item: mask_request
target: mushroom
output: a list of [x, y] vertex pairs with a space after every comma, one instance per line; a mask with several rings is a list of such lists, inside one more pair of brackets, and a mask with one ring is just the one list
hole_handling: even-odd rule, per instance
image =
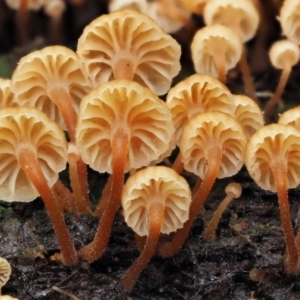
[[51, 188], [58, 178], [58, 173], [66, 168], [67, 158], [67, 143], [65, 139], [64, 133], [57, 124], [52, 121], [43, 113], [36, 108], [20, 107], [4, 108], [0, 111], [0, 172], [1, 176], [0, 185], [0, 189], [1, 199], [8, 202], [17, 201], [27, 202], [32, 201], [39, 195], [42, 197], [55, 231], [61, 251], [61, 259], [63, 264], [71, 266], [77, 263], [77, 255], [64, 220], [52, 191]]
[[[26, 106], [35, 107], [44, 112], [53, 120], [59, 124], [63, 129], [67, 128], [71, 142], [76, 143], [75, 134], [75, 128], [77, 121], [77, 116], [76, 112], [82, 98], [92, 89], [92, 85], [85, 71], [81, 62], [75, 52], [63, 46], [50, 46], [31, 53], [22, 58], [14, 72], [12, 78], [12, 87], [17, 103], [21, 106]], [[79, 157], [77, 164], [78, 174], [80, 184], [80, 188], [76, 187], [74, 182], [71, 182], [73, 191], [81, 190], [81, 194], [74, 194], [76, 203], [77, 213], [85, 213], [90, 211], [87, 183], [87, 171], [85, 165]]]
[[299, 46], [293, 42], [288, 40], [282, 40], [274, 43], [271, 47], [269, 54], [272, 65], [277, 68], [283, 70], [280, 80], [278, 84], [275, 92], [271, 99], [268, 102], [264, 110], [264, 114], [266, 122], [270, 122], [273, 111], [281, 96], [283, 92], [287, 82], [293, 66], [296, 65], [299, 60], [300, 54]]
[[[178, 143], [183, 130], [187, 123], [194, 117], [201, 113], [209, 111], [218, 111], [230, 114], [230, 115], [234, 116], [235, 105], [232, 100], [232, 96], [228, 88], [217, 79], [209, 75], [201, 74], [195, 74], [180, 82], [168, 91], [166, 103], [171, 112], [176, 131], [175, 135], [177, 144]], [[179, 154], [172, 167], [179, 173], [182, 171], [183, 167], [181, 161]]]
[[196, 217], [207, 197], [217, 177], [222, 178], [232, 176], [238, 172], [243, 165], [245, 148], [247, 142], [247, 138], [240, 124], [234, 118], [227, 114], [219, 112], [206, 112], [194, 117], [185, 127], [179, 142], [180, 150], [182, 161], [186, 170], [195, 174], [204, 180], [198, 189], [193, 191], [193, 197], [189, 215], [189, 220], [185, 223], [183, 228], [177, 231], [172, 241], [161, 245], [159, 251], [161, 256], [168, 257], [172, 256], [180, 250]]
[[132, 80], [150, 88], [155, 94], [160, 95], [164, 94], [169, 90], [171, 83], [173, 77], [178, 74], [180, 67], [179, 59], [181, 54], [181, 50], [179, 44], [170, 36], [163, 31], [152, 19], [145, 15], [133, 10], [119, 10], [106, 15], [101, 16], [86, 26], [78, 42], [77, 52], [84, 64], [88, 73], [91, 77], [95, 87], [113, 78]]
[[291, 125], [297, 129], [300, 130], [300, 106], [297, 106], [286, 111], [282, 114], [280, 116], [278, 120], [278, 124], [289, 125]]
[[2, 287], [6, 284], [10, 277], [11, 273], [11, 268], [10, 264], [5, 258], [1, 257], [0, 258], [0, 298], [1, 296], [1, 291]]
[[241, 57], [243, 48], [241, 40], [233, 30], [226, 26], [217, 24], [215, 25], [210, 25], [198, 30], [193, 39], [191, 46], [192, 57], [195, 69], [197, 73], [206, 73], [218, 78], [222, 83], [226, 83], [226, 75], [229, 70], [236, 66]]
[[170, 145], [175, 131], [172, 121], [171, 114], [164, 102], [159, 99], [148, 89], [135, 82], [124, 80], [114, 80], [101, 85], [84, 97], [80, 105], [76, 137], [77, 143], [83, 159], [91, 168], [100, 172], [107, 172], [112, 174], [108, 182], [111, 186], [109, 196], [103, 200], [107, 203], [101, 219], [93, 242], [79, 251], [81, 259], [91, 262], [99, 258], [106, 248], [115, 214], [120, 204], [124, 174], [133, 168], [138, 169], [158, 159], [162, 160], [165, 153], [169, 151]]
[[[230, 27], [238, 35], [242, 42], [246, 42], [253, 38], [255, 34], [258, 27], [259, 21], [259, 15], [257, 10], [251, 0], [241, 0], [237, 1], [227, 0], [210, 0], [205, 6], [203, 15], [206, 25], [219, 24], [224, 25]], [[245, 47], [244, 48], [241, 57], [239, 65], [242, 73], [245, 86], [249, 95], [253, 100], [257, 102], [255, 91], [252, 80], [246, 56]]]
[[236, 106], [235, 111], [235, 116], [238, 121], [242, 126], [246, 135], [247, 135], [248, 139], [260, 128], [264, 125], [264, 119], [263, 114], [261, 110], [255, 101], [254, 102], [251, 98], [244, 95], [232, 95], [232, 98], [235, 105]]
[[14, 95], [11, 89], [11, 81], [10, 79], [6, 79], [0, 78], [0, 108], [17, 106], [14, 100]]
[[288, 189], [297, 187], [300, 182], [299, 176], [300, 154], [300, 132], [292, 126], [279, 124], [272, 124], [261, 128], [250, 138], [245, 155], [245, 164], [250, 175], [258, 185], [263, 189], [268, 190], [273, 192], [277, 192], [282, 226], [287, 249], [286, 270], [289, 273], [296, 273], [298, 269], [297, 267], [298, 259], [298, 253], [295, 241], [291, 219], [288, 198]]
[[203, 13], [204, 8], [206, 4], [209, 0], [182, 0], [182, 4], [185, 9], [193, 13], [198, 15], [202, 15]]
[[189, 207], [191, 202], [191, 192], [188, 184], [184, 178], [180, 176], [172, 169], [162, 166], [149, 166], [130, 177], [124, 186], [122, 194], [122, 204], [125, 221], [139, 236], [147, 236], [147, 241], [139, 257], [121, 278], [121, 283], [127, 290], [131, 291], [139, 275], [149, 262], [155, 251], [160, 233], [168, 234], [182, 228], [184, 223], [188, 218]]
[[238, 198], [240, 197], [242, 192], [242, 188], [240, 184], [235, 182], [227, 185], [226, 189], [225, 187], [226, 196], [220, 204], [214, 214], [212, 218], [209, 222], [204, 231], [202, 236], [204, 240], [215, 240], [216, 238], [216, 230], [221, 217], [223, 213], [233, 199]]
[[136, 10], [143, 13], [146, 13], [148, 5], [148, 4], [147, 0], [110, 0], [108, 6], [108, 8], [109, 12], [110, 12], [122, 9], [131, 9]]

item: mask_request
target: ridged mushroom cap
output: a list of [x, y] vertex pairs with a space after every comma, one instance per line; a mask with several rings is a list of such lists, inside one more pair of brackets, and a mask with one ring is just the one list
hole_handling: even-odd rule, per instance
[[145, 13], [146, 9], [147, 11], [148, 4], [147, 0], [111, 0], [108, 5], [108, 8], [109, 12], [110, 12], [122, 9], [128, 9], [128, 8], [132, 9]]
[[231, 176], [237, 173], [243, 165], [244, 159], [244, 154], [247, 141], [247, 138], [240, 124], [234, 118], [227, 114], [219, 112], [207, 112], [198, 115], [189, 122], [185, 127], [179, 142], [180, 150], [182, 161], [186, 170], [195, 174], [203, 179], [206, 171], [207, 159], [207, 153], [212, 148], [218, 146], [222, 148], [222, 160], [218, 176], [218, 178], [222, 178]]
[[62, 88], [68, 90], [72, 100], [75, 111], [78, 111], [78, 107], [81, 100], [93, 87], [85, 71], [83, 66], [76, 53], [66, 47], [60, 46], [49, 46], [37, 51], [32, 52], [21, 59], [12, 76], [12, 90], [15, 95], [15, 101], [21, 106], [35, 107], [47, 114], [51, 119], [60, 125], [65, 130], [65, 125], [59, 109], [50, 99], [48, 93], [54, 88]]
[[282, 114], [280, 116], [278, 120], [278, 124], [289, 125], [291, 125], [300, 131], [300, 106], [297, 106], [286, 111]]
[[9, 262], [4, 258], [0, 257], [0, 298], [1, 296], [1, 288], [6, 284], [10, 277], [11, 273], [11, 266]]
[[[44, 5], [44, 1], [46, 0], [28, 0], [28, 9], [33, 10], [38, 10]], [[6, 4], [11, 8], [16, 10], [19, 9], [21, 1], [22, 0], [5, 0]]]
[[76, 140], [81, 152], [83, 160], [94, 169], [100, 172], [105, 172], [112, 173], [112, 155], [111, 142], [114, 137], [115, 132], [120, 129], [129, 136], [129, 149], [125, 169], [125, 173], [132, 168], [139, 168], [148, 164], [152, 161], [159, 159], [165, 153], [169, 151], [171, 141], [175, 132], [171, 114], [165, 103], [161, 100], [148, 89], [135, 82], [124, 80], [114, 80], [103, 84], [84, 97], [80, 106], [76, 136]]
[[17, 106], [14, 100], [14, 95], [11, 89], [11, 80], [9, 79], [4, 79], [0, 78], [0, 108]]
[[162, 226], [161, 233], [168, 234], [182, 228], [189, 215], [189, 208], [191, 201], [191, 192], [188, 184], [185, 179], [170, 168], [162, 166], [146, 167], [129, 178], [124, 186], [121, 200], [126, 223], [140, 236], [148, 235], [149, 228], [147, 211], [150, 204], [157, 202], [163, 204], [165, 208], [164, 218]]
[[300, 182], [299, 171], [300, 173], [300, 132], [292, 126], [279, 124], [272, 124], [263, 127], [256, 132], [251, 138], [246, 148], [245, 159], [245, 164], [250, 175], [261, 189], [269, 190], [273, 192], [277, 192], [274, 176], [271, 170], [271, 162], [282, 161], [287, 165], [287, 174], [288, 188], [294, 188], [298, 186]]
[[270, 59], [273, 66], [279, 69], [284, 69], [287, 67], [291, 67], [295, 65], [299, 61], [300, 53], [299, 46], [293, 42], [288, 40], [283, 40], [273, 43], [273, 44], [270, 49], [269, 54]]
[[37, 109], [25, 107], [15, 107], [13, 108], [5, 108], [0, 111], [0, 175], [0, 189], [1, 199], [8, 202], [15, 201], [21, 201], [28, 202], [34, 200], [39, 195], [36, 189], [18, 163], [18, 152], [21, 147], [29, 147], [35, 152], [40, 167], [50, 187], [58, 180], [58, 173], [66, 168], [67, 158], [67, 144], [64, 133], [57, 124], [52, 121], [43, 113]]
[[242, 44], [239, 37], [237, 35], [232, 29], [228, 27], [223, 25], [216, 24], [214, 25], [209, 25], [197, 31], [193, 39], [191, 46], [192, 57], [195, 69], [197, 73], [203, 73], [209, 74], [215, 77], [218, 77], [218, 72], [215, 60], [215, 55], [222, 55], [225, 63], [226, 72], [234, 67], [235, 67], [240, 59], [242, 52]]
[[201, 74], [195, 74], [180, 82], [172, 88], [170, 90], [167, 96], [166, 103], [171, 112], [176, 130], [176, 141], [178, 141], [186, 124], [194, 117], [199, 114], [209, 111], [220, 111], [234, 116], [235, 105], [232, 99], [232, 96], [228, 88], [217, 79], [209, 75]]
[[[205, 7], [203, 15], [204, 16], [204, 20], [207, 25], [217, 24], [221, 24], [230, 27], [235, 31], [238, 30], [237, 34], [241, 36], [243, 42], [246, 42], [253, 38], [255, 34], [258, 27], [259, 21], [259, 14], [257, 10], [251, 0], [241, 0], [237, 1], [227, 0], [209, 0]], [[240, 28], [232, 28], [237, 26]], [[231, 25], [234, 24], [234, 26]]]
[[248, 139], [260, 128], [264, 125], [264, 119], [263, 114], [260, 108], [255, 101], [253, 101], [250, 97], [243, 95], [233, 95], [233, 101], [235, 105], [235, 116], [237, 120], [242, 126], [246, 135], [247, 135]]
[[280, 23], [282, 29], [283, 35], [284, 35], [289, 39], [295, 43], [299, 45], [300, 43], [300, 5], [299, 1], [295, 0], [285, 0], [282, 5], [280, 11], [280, 13], [278, 19]]
[[121, 72], [128, 72], [133, 75], [133, 80], [141, 84], [150, 88], [155, 94], [160, 95], [164, 94], [169, 90], [173, 77], [177, 75], [180, 69], [180, 65], [179, 61], [181, 53], [181, 49], [179, 45], [172, 37], [167, 34], [149, 17], [143, 14], [133, 10], [119, 10], [106, 15], [102, 15], [86, 26], [81, 36], [78, 41], [77, 53], [82, 60], [95, 85], [96, 86], [113, 78], [113, 73], [120, 70], [120, 64], [123, 67]]

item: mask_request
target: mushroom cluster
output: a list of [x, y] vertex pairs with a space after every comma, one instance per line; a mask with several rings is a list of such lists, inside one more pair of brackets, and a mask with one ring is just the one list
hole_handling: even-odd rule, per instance
[[[254, 37], [259, 23], [259, 13], [251, 1], [210, 0], [178, 2], [110, 1], [111, 13], [96, 18], [83, 31], [75, 51], [63, 46], [49, 46], [22, 57], [10, 80], [0, 80], [0, 192], [2, 200], [29, 202], [41, 195], [52, 223], [61, 250], [51, 258], [67, 266], [73, 266], [80, 262], [92, 263], [101, 257], [105, 251], [110, 237], [116, 213], [122, 207], [125, 221], [135, 233], [140, 255], [121, 278], [121, 283], [126, 290], [132, 290], [140, 274], [155, 253], [163, 257], [171, 257], [181, 249], [217, 178], [233, 177], [245, 165], [250, 175], [260, 187], [277, 193], [284, 238], [287, 250], [286, 271], [293, 274], [299, 272], [300, 232], [295, 238], [288, 202], [287, 189], [299, 186], [300, 146], [300, 112], [299, 108], [282, 115], [278, 124], [264, 125], [264, 116], [258, 101], [249, 71], [244, 43]], [[180, 81], [171, 87], [173, 78], [180, 72], [181, 46], [146, 14], [148, 3], [159, 14], [162, 8], [170, 3], [170, 12], [165, 16], [184, 25], [190, 17], [186, 11], [180, 12], [181, 5], [192, 12], [203, 13], [206, 26], [196, 32], [190, 48], [196, 73]], [[266, 105], [265, 118], [268, 122], [288, 79], [291, 69], [299, 60], [299, 50], [294, 41], [280, 41], [272, 46], [270, 53], [273, 65], [283, 70], [283, 75], [273, 99]], [[77, 250], [64, 218], [65, 211], [77, 214], [92, 214], [100, 219], [93, 241]], [[221, 203], [202, 235], [203, 240], [217, 239], [216, 229], [222, 214], [232, 200], [241, 196], [243, 187], [237, 183], [230, 183], [225, 190], [227, 196]], [[109, 178], [98, 202], [94, 207], [90, 201], [87, 166], [99, 173], [109, 173]], [[239, 63], [248, 95], [233, 95], [226, 85], [227, 73]], [[57, 25], [66, 4], [62, 1], [45, 1], [45, 11], [49, 12]], [[59, 180], [59, 173], [68, 167], [71, 190]], [[194, 184], [179, 174], [197, 177]], [[285, 4], [280, 19], [285, 20], [287, 13]], [[169, 239], [160, 239], [161, 234], [168, 235], [173, 232]], [[0, 284], [7, 279], [0, 274]], [[172, 154], [175, 148], [178, 154], [176, 159]], [[166, 95], [166, 101], [157, 96]], [[290, 38], [285, 27], [284, 33]]]

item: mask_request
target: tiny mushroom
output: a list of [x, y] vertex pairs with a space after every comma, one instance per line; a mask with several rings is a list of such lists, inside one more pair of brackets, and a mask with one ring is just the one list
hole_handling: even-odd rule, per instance
[[1, 291], [2, 287], [6, 284], [10, 277], [11, 273], [11, 267], [10, 263], [5, 259], [6, 258], [0, 257], [0, 297], [1, 295]]
[[139, 257], [121, 278], [121, 283], [127, 290], [131, 291], [139, 275], [150, 260], [155, 251], [160, 233], [168, 234], [182, 228], [189, 215], [189, 208], [191, 201], [191, 192], [188, 184], [184, 178], [180, 176], [172, 169], [162, 166], [149, 166], [129, 177], [124, 187], [121, 200], [126, 223], [140, 236], [147, 236], [147, 240]]

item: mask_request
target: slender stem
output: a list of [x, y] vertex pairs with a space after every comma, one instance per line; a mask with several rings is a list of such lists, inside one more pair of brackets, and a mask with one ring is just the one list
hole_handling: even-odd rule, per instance
[[241, 57], [239, 63], [240, 68], [245, 86], [247, 92], [250, 98], [252, 98], [259, 106], [260, 104], [256, 96], [256, 94], [255, 90], [251, 76], [251, 74], [247, 60], [245, 47], [243, 47], [243, 49]]
[[17, 23], [17, 30], [18, 34], [19, 42], [21, 46], [26, 44], [28, 41], [29, 33], [28, 35], [29, 30], [28, 25], [29, 22], [28, 17], [29, 16], [28, 11], [28, 4], [29, 0], [21, 0], [20, 3], [20, 5], [16, 15]]
[[226, 84], [226, 75], [227, 73], [225, 61], [225, 55], [224, 51], [223, 51], [218, 48], [215, 52], [213, 58], [214, 56], [214, 59], [218, 73], [218, 78], [221, 83]]
[[172, 168], [173, 169], [179, 174], [183, 171], [184, 167], [184, 165], [181, 159], [181, 155], [180, 152], [179, 152], [176, 158], [173, 163]]
[[144, 269], [154, 254], [163, 222], [164, 216], [164, 205], [157, 205], [157, 203], [152, 204], [154, 205], [150, 205], [148, 212], [149, 228], [149, 232], [146, 243], [140, 256], [126, 272], [121, 279], [121, 283], [123, 287], [129, 291], [132, 290], [140, 274]]
[[272, 114], [276, 105], [277, 105], [280, 98], [283, 92], [286, 85], [291, 71], [291, 67], [290, 66], [284, 69], [283, 70], [278, 85], [274, 94], [270, 100], [268, 102], [264, 110], [264, 115], [265, 121], [266, 123], [270, 123], [271, 121]]
[[40, 168], [37, 160], [36, 155], [29, 147], [24, 147], [18, 151], [18, 157], [19, 163], [22, 169], [26, 174], [34, 185], [41, 196], [45, 204], [48, 213], [53, 225], [61, 251], [61, 259], [63, 264], [69, 266], [75, 265], [77, 263], [78, 259], [76, 251], [70, 237], [66, 224], [60, 211], [59, 207], [55, 198], [49, 186], [45, 177]]
[[288, 196], [287, 185], [288, 187], [287, 178], [287, 169], [285, 164], [281, 162], [277, 162], [270, 165], [275, 179], [276, 189], [277, 187], [278, 201], [280, 210], [280, 214], [283, 231], [285, 239], [287, 252], [286, 265], [286, 269], [288, 273], [296, 273], [298, 269], [297, 267], [298, 261], [298, 251], [296, 246], [290, 214], [290, 209], [289, 205]]
[[74, 197], [70, 190], [64, 186], [64, 184], [58, 179], [56, 183], [54, 184], [52, 188], [55, 193], [63, 200], [63, 208], [68, 212], [74, 212], [75, 210], [75, 202]]
[[135, 241], [138, 248], [140, 252], [143, 250], [147, 240], [147, 236], [140, 236], [137, 234], [135, 234]]
[[212, 149], [208, 149], [206, 158], [208, 163], [207, 168], [202, 184], [198, 190], [193, 192], [193, 197], [192, 202], [190, 207], [189, 218], [187, 222], [185, 223], [183, 228], [177, 230], [172, 241], [161, 245], [158, 250], [160, 255], [164, 257], [170, 257], [176, 254], [181, 248], [186, 239], [194, 221], [196, 217], [203, 205], [218, 175], [221, 163], [222, 155], [222, 149], [219, 147], [215, 147]]
[[90, 263], [98, 259], [102, 255], [106, 248], [108, 243], [113, 222], [116, 213], [119, 207], [123, 188], [124, 172], [125, 165], [127, 157], [129, 140], [127, 134], [122, 130], [117, 131], [112, 140], [112, 162], [113, 172], [111, 176], [111, 187], [109, 196], [107, 201], [107, 205], [104, 211], [94, 238], [93, 242], [88, 245], [84, 247], [79, 251], [79, 255], [81, 259], [86, 261]]

